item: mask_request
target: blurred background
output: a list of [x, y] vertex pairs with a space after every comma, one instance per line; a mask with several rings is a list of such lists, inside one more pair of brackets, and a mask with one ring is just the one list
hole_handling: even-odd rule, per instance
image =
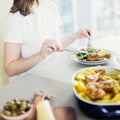
[[[120, 40], [120, 0], [77, 0], [64, 0], [66, 1], [60, 0], [52, 0], [58, 5], [62, 19], [63, 24], [62, 28], [63, 36], [65, 36], [71, 34], [71, 33], [80, 29], [86, 28], [90, 28], [92, 32], [92, 40], [94, 41], [98, 41], [102, 40], [103, 41], [107, 39], [111, 39], [113, 40], [117, 39], [116, 42], [120, 43], [118, 40]], [[5, 75], [3, 67], [3, 40], [2, 42], [3, 36], [3, 31], [4, 21], [7, 14], [11, 5], [13, 0], [2, 0], [0, 6], [1, 9], [0, 14], [0, 87], [8, 82], [8, 77]], [[75, 47], [79, 47], [80, 44], [82, 46], [86, 44], [87, 40], [83, 40], [85, 41], [77, 41], [72, 45]]]
[[63, 24], [63, 31], [65, 35], [70, 33], [81, 28], [91, 28], [93, 33], [94, 33], [94, 37], [103, 37], [107, 35], [114, 34], [112, 35], [116, 34], [118, 35], [120, 31], [120, 0], [99, 0], [101, 1], [93, 0], [66, 0], [63, 2], [60, 0], [53, 0], [58, 4], [62, 18]]

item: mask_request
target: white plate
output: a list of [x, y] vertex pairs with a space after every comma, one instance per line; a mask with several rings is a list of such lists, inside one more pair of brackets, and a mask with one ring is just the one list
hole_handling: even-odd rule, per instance
[[[100, 65], [105, 64], [109, 62], [113, 56], [113, 52], [109, 50], [103, 49], [105, 50], [109, 53], [111, 54], [111, 58], [110, 59], [104, 58], [103, 60], [97, 61], [93, 61], [81, 60], [78, 58], [77, 58], [75, 53], [72, 54], [71, 57], [73, 60], [81, 64], [88, 65]], [[99, 50], [101, 50], [100, 48]]]

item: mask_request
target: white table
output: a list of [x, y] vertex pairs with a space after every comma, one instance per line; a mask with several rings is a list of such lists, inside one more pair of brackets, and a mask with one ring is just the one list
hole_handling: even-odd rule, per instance
[[[0, 90], [0, 105], [1, 105], [6, 101], [10, 99], [18, 97], [19, 98], [25, 98], [32, 99], [34, 94], [35, 90], [41, 89], [45, 89], [50, 92], [57, 94], [58, 97], [50, 103], [52, 104], [50, 105], [57, 106], [70, 106], [74, 107], [77, 113], [77, 116], [78, 120], [93, 120], [84, 115], [79, 109], [74, 97], [72, 90], [72, 84], [71, 82], [73, 73], [79, 69], [84, 68], [89, 66], [82, 65], [72, 60], [70, 56], [71, 53], [65, 52], [63, 52], [59, 57], [52, 61], [48, 63], [44, 66], [31, 72], [31, 74], [28, 74], [19, 78], [18, 80], [12, 82], [1, 89]], [[114, 63], [112, 61], [105, 65], [114, 65]]]
[[[67, 52], [63, 52], [59, 57], [43, 66], [38, 69], [35, 69], [37, 70], [31, 72], [31, 74], [45, 77], [51, 79], [53, 79], [59, 81], [63, 81], [69, 83], [71, 83], [72, 77], [72, 76], [74, 73], [76, 71], [82, 68], [88, 67], [90, 66], [84, 65], [83, 65], [74, 61], [75, 60], [71, 59], [71, 53]], [[112, 61], [110, 62], [104, 65], [114, 65], [114, 64]]]
[[[56, 80], [67, 82], [71, 82], [71, 78], [73, 73], [78, 70], [82, 68], [88, 67], [90, 66], [82, 65], [76, 62], [71, 59], [71, 55], [70, 54], [72, 53], [67, 52], [63, 52], [58, 58], [48, 63], [40, 68], [35, 70], [34, 72], [33, 70], [31, 74], [45, 77]], [[118, 37], [109, 36], [109, 37], [99, 40], [97, 40], [91, 44], [93, 44], [93, 47], [98, 48], [102, 48], [110, 50], [116, 53], [119, 53], [120, 55], [120, 39], [119, 35]], [[104, 65], [115, 65], [112, 60], [110, 63]]]
[[95, 40], [97, 41], [93, 42], [93, 46], [98, 48], [102, 47], [100, 48], [105, 48], [113, 51], [120, 54], [120, 36], [108, 36], [110, 37], [106, 37], [99, 39], [101, 40]]
[[50, 93], [53, 93], [57, 95], [56, 98], [51, 101], [50, 100], [51, 106], [70, 106], [74, 108], [76, 112], [77, 116], [77, 120], [94, 120], [90, 118], [89, 118], [81, 112], [76, 101], [75, 100], [74, 95], [72, 89], [72, 84], [68, 83], [66, 83], [50, 79], [44, 78], [38, 76], [30, 75], [32, 74], [28, 74], [24, 76], [19, 78], [17, 81], [14, 81], [8, 84], [1, 89], [0, 90], [0, 106], [4, 104], [5, 102], [14, 98], [26, 98], [30, 100], [34, 99], [33, 98], [33, 96], [36, 90], [43, 90], [43, 89]]

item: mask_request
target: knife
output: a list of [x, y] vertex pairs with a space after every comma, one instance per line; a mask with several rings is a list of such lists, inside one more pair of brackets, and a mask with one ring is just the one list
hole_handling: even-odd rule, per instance
[[74, 52], [80, 52], [80, 50], [68, 49], [63, 49], [63, 51]]

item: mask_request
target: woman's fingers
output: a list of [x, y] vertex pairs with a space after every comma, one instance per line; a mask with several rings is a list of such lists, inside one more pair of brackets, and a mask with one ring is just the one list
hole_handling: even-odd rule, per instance
[[90, 29], [85, 29], [89, 36], [90, 38], [92, 35]]
[[62, 44], [61, 44], [58, 42], [51, 40], [49, 40], [46, 45], [47, 45], [47, 47], [51, 49], [50, 52], [52, 49], [52, 52], [56, 52], [62, 50]]
[[63, 50], [62, 44], [58, 42], [55, 42], [56, 46], [57, 47], [56, 52], [59, 52]]
[[81, 31], [83, 32], [81, 32], [83, 36], [84, 37], [85, 37], [89, 38], [91, 33], [90, 32], [89, 30], [85, 29], [83, 30]]
[[91, 36], [91, 31], [88, 29], [83, 29], [75, 33], [75, 35], [77, 39], [80, 38], [90, 38]]
[[40, 51], [40, 55], [44, 58], [45, 58], [49, 55], [55, 52], [59, 52], [62, 51], [62, 45], [59, 43], [58, 43], [55, 41], [47, 39], [48, 40], [45, 40]]
[[58, 50], [57, 49], [57, 46], [55, 42], [56, 41], [51, 41], [51, 43], [49, 43], [48, 47], [54, 51]]
[[52, 47], [48, 47], [47, 49], [46, 47], [46, 53], [47, 51], [48, 55], [54, 52], [54, 49]]

